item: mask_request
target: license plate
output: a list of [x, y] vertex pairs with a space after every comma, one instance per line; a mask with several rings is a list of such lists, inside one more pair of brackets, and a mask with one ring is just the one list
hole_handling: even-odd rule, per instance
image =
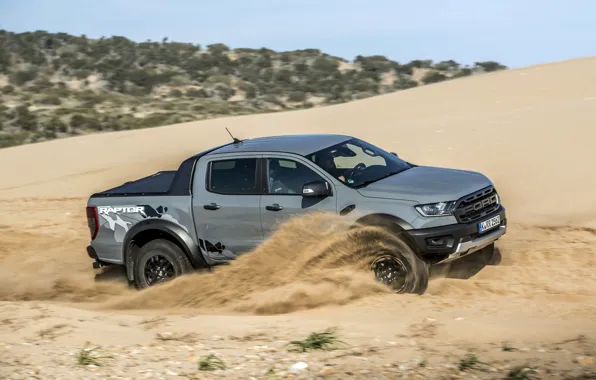
[[491, 229], [496, 227], [500, 225], [500, 216], [498, 215], [494, 217], [480, 223], [478, 225], [479, 232], [483, 232]]

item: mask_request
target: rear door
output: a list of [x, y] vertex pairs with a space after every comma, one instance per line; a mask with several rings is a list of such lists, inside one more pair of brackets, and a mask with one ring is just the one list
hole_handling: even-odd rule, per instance
[[200, 159], [193, 180], [193, 211], [200, 247], [205, 250], [212, 260], [220, 262], [230, 260], [256, 247], [263, 239], [260, 210], [260, 202], [262, 186], [261, 178], [261, 155], [247, 153], [206, 156]]
[[[335, 188], [332, 181], [325, 172], [306, 159], [294, 155], [279, 153], [263, 154], [263, 170], [266, 183], [260, 206], [264, 238], [268, 238], [276, 229], [279, 225], [294, 216], [304, 215], [313, 211], [320, 211], [337, 212], [337, 198]], [[302, 196], [302, 188], [304, 184], [318, 180], [327, 181], [332, 189], [334, 195], [324, 198], [308, 198]]]

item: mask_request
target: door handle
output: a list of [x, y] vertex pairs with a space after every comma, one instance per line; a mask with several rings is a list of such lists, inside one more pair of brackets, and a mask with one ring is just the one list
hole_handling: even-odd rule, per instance
[[207, 204], [203, 206], [204, 209], [209, 210], [218, 210], [220, 207], [220, 205], [218, 205], [215, 203], [210, 203], [212, 204]]
[[267, 210], [272, 211], [279, 211], [283, 209], [283, 207], [276, 203], [276, 204], [271, 205], [267, 205], [266, 208]]

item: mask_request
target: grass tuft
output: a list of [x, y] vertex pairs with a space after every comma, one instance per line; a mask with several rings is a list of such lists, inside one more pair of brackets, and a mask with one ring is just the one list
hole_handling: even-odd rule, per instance
[[204, 356], [200, 357], [198, 364], [198, 369], [202, 371], [212, 371], [220, 369], [222, 370], [226, 368], [225, 362], [214, 354], [209, 354]]
[[517, 349], [510, 345], [506, 342], [504, 342], [502, 348], [503, 351], [508, 352], [517, 351]]
[[476, 355], [472, 353], [468, 353], [465, 358], [461, 359], [459, 365], [459, 370], [461, 371], [465, 371], [469, 369], [476, 369], [480, 368], [481, 365], [487, 365], [487, 363], [482, 362], [478, 359]]
[[92, 365], [100, 366], [101, 364], [100, 359], [105, 358], [109, 358], [112, 356], [106, 355], [102, 356], [98, 356], [94, 354], [99, 346], [93, 347], [89, 347], [89, 342], [86, 342], [83, 348], [79, 352], [77, 358], [78, 364], [83, 366]]
[[534, 373], [537, 371], [533, 368], [528, 367], [524, 366], [519, 366], [510, 370], [508, 374], [505, 379], [510, 380], [530, 380], [530, 375], [528, 374]]
[[295, 340], [290, 342], [289, 345], [294, 346], [289, 351], [300, 352], [304, 352], [312, 350], [331, 350], [337, 348], [341, 345], [345, 345], [345, 342], [340, 341], [336, 333], [336, 328], [329, 328], [322, 332], [312, 332], [304, 341]]

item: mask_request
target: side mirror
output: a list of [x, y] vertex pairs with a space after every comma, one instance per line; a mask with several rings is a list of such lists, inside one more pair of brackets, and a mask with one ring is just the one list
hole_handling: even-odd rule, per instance
[[399, 157], [397, 153], [394, 152], [390, 152], [390, 154], [395, 155], [393, 156]]
[[332, 195], [331, 187], [329, 183], [325, 181], [314, 181], [305, 184], [302, 189], [302, 197], [326, 197]]

